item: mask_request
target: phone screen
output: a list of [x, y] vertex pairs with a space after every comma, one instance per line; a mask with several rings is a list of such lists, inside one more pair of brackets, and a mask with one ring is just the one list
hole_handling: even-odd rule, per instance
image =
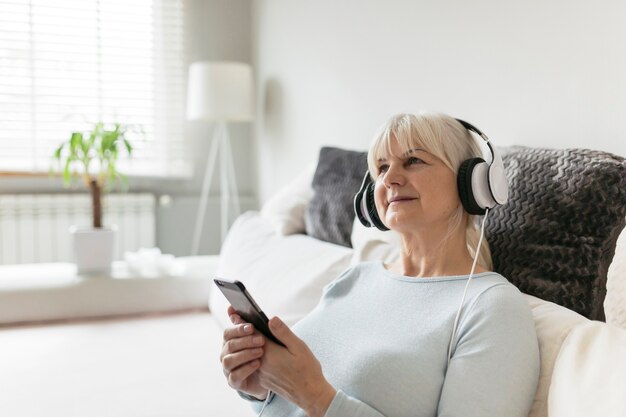
[[213, 280], [215, 283], [242, 319], [247, 322], [253, 324], [256, 329], [262, 333], [269, 339], [280, 345], [284, 346], [271, 332], [268, 324], [269, 320], [247, 291], [242, 282], [217, 278]]

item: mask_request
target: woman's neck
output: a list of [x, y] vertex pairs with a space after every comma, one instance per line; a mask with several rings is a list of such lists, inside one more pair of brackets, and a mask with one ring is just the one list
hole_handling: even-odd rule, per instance
[[[443, 236], [438, 239], [418, 234], [402, 235], [402, 250], [400, 258], [395, 262], [388, 265], [388, 269], [397, 274], [419, 278], [424, 277], [465, 275], [470, 273], [473, 260], [467, 248], [464, 229], [462, 233], [455, 233], [443, 242]], [[486, 270], [477, 264], [474, 273], [486, 272]]]

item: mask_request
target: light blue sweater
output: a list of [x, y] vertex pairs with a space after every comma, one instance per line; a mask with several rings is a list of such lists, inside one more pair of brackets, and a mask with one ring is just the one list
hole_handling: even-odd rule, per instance
[[[498, 273], [488, 272], [475, 275], [470, 283], [453, 346], [451, 362], [447, 370], [447, 354], [454, 321], [468, 276], [421, 278], [401, 276], [386, 270], [381, 261], [363, 263], [348, 270], [327, 286], [317, 307], [293, 327], [294, 332], [306, 342], [321, 363], [325, 377], [338, 391], [327, 412], [326, 417], [406, 417], [527, 417], [537, 388], [540, 360], [534, 324], [528, 304], [517, 289]], [[300, 408], [276, 395], [265, 408], [263, 417], [290, 416], [306, 416]], [[261, 403], [253, 406], [259, 411]]]

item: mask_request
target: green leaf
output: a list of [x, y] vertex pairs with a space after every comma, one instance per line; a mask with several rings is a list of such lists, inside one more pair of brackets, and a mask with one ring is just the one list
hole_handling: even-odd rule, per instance
[[134, 149], [130, 142], [126, 137], [126, 132], [140, 130], [144, 133], [142, 125], [127, 125], [117, 122], [106, 125], [102, 120], [92, 124], [91, 130], [84, 132], [72, 132], [68, 140], [54, 150], [53, 157], [59, 164], [57, 169], [62, 172], [65, 185], [73, 183], [77, 176], [76, 168], [84, 168], [84, 175], [98, 178], [106, 184], [107, 180], [112, 181], [118, 180], [126, 186], [128, 181], [117, 169], [117, 161], [123, 149], [131, 157]]
[[72, 154], [76, 154], [76, 151], [79, 146], [81, 146], [81, 144], [83, 140], [83, 136], [81, 132], [73, 132], [70, 139], [70, 150]]
[[123, 138], [123, 141], [126, 148], [127, 152], [129, 156], [132, 155], [133, 148], [129, 141], [125, 138]]
[[82, 149], [83, 155], [89, 155], [91, 146], [90, 141], [91, 137], [89, 140], [84, 140], [84, 138], [82, 134], [81, 133], [79, 142], [80, 146], [81, 151]]
[[95, 143], [98, 136], [95, 130], [91, 132], [90, 131], [88, 143], [89, 144], [89, 148], [93, 148], [94, 144]]
[[103, 154], [107, 154], [109, 152], [114, 148], [115, 136], [114, 132], [110, 131], [105, 131], [103, 132], [102, 133], [102, 138], [101, 147]]
[[66, 161], [65, 166], [63, 172], [63, 181], [65, 186], [69, 186], [71, 179], [71, 175], [70, 170], [71, 164], [73, 160], [69, 157]]
[[65, 144], [66, 143], [63, 143], [54, 151], [53, 158], [59, 160], [60, 160], [63, 148], [64, 148]]

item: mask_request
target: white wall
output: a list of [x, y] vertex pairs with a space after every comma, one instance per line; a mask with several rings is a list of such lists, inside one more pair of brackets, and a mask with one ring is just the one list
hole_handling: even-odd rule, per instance
[[365, 150], [376, 128], [394, 113], [427, 110], [441, 111], [470, 121], [486, 132], [497, 145], [519, 144], [550, 147], [587, 147], [626, 155], [626, 2], [619, 0], [592, 2], [575, 0], [525, 1], [481, 0], [477, 1], [325, 0], [254, 0], [253, 5], [253, 55], [258, 77], [260, 117], [256, 125], [256, 141], [259, 169], [259, 193], [262, 201], [308, 162], [316, 159], [319, 147], [326, 144]]
[[[184, 0], [185, 16], [186, 58], [186, 66], [195, 61], [234, 61], [250, 63], [252, 58], [251, 51], [251, 0]], [[164, 251], [178, 255], [188, 255], [191, 250], [191, 244], [199, 203], [199, 199], [213, 133], [214, 124], [202, 121], [188, 121], [186, 133], [194, 163], [194, 177], [182, 182], [156, 185], [162, 193], [167, 193], [172, 197], [170, 206], [158, 208], [157, 242]], [[231, 123], [229, 129], [235, 170], [242, 212], [251, 209], [257, 208], [254, 154], [251, 150], [252, 146], [253, 126], [249, 123]], [[219, 253], [221, 244], [220, 237], [220, 189], [219, 166], [213, 175], [200, 246], [199, 254], [212, 254]], [[231, 222], [234, 217], [231, 211]]]

